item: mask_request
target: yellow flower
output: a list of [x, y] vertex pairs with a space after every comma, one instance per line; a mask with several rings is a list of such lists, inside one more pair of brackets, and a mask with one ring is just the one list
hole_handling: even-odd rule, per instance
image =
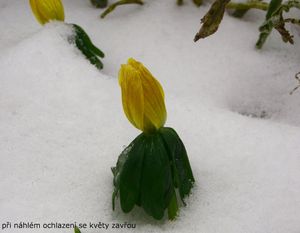
[[64, 21], [64, 9], [61, 1], [59, 0], [30, 0], [31, 10], [32, 8], [33, 13], [38, 21], [42, 24], [44, 24], [52, 20]]
[[164, 93], [162, 88], [160, 84], [152, 75], [147, 68], [143, 66], [143, 64], [137, 61], [132, 58], [129, 58], [127, 64], [122, 64], [119, 73], [119, 83], [121, 87], [122, 95], [122, 102], [124, 111], [129, 121], [137, 128], [144, 132], [149, 133], [153, 132], [163, 126], [166, 120], [166, 111], [164, 99]]

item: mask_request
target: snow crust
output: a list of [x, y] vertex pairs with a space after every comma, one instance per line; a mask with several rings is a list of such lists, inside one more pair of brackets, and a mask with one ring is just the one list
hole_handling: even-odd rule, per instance
[[[175, 1], [147, 1], [144, 6], [125, 6], [118, 8], [103, 20], [99, 19], [100, 10], [91, 7], [89, 1], [75, 0], [64, 0], [67, 22], [76, 23], [83, 27], [96, 45], [105, 52], [104, 69], [100, 72], [85, 59], [76, 48], [67, 42], [66, 37], [72, 33], [69, 27], [61, 23], [51, 23], [43, 27], [37, 24], [26, 1], [13, 0], [7, 1], [1, 0], [0, 8], [0, 126], [0, 228], [4, 222], [24, 222], [99, 223], [135, 223], [137, 228], [121, 230], [127, 232], [273, 233], [300, 233], [300, 97], [300, 90], [289, 96], [289, 93], [297, 84], [293, 75], [299, 71], [299, 36], [295, 36], [296, 46], [283, 44], [274, 32], [261, 51], [255, 50], [254, 45], [258, 35], [258, 27], [264, 16], [261, 12], [249, 12], [242, 21], [226, 15], [218, 33], [195, 44], [192, 39], [199, 27], [199, 20], [208, 9], [209, 3], [198, 9], [188, 2], [182, 7], [176, 6]], [[187, 206], [182, 208], [178, 218], [175, 222], [151, 220], [139, 207], [129, 214], [123, 214], [118, 207], [113, 213], [111, 204], [112, 178], [110, 167], [114, 166], [120, 153], [139, 133], [127, 120], [123, 113], [117, 75], [120, 64], [125, 62], [131, 56], [143, 62], [164, 87], [168, 114], [167, 125], [176, 129], [186, 146], [196, 181], [192, 194], [187, 200]], [[0, 229], [0, 232], [72, 232], [71, 229]], [[86, 228], [82, 232], [100, 232], [105, 230]], [[120, 231], [109, 227], [106, 232]]]

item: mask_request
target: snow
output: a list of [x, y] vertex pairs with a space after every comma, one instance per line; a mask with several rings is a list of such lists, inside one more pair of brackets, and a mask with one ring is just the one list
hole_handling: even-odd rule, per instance
[[[300, 130], [300, 90], [289, 96], [289, 93], [298, 83], [293, 76], [299, 71], [299, 37], [295, 35], [295, 46], [283, 44], [277, 34], [273, 32], [261, 52], [253, 48], [258, 35], [257, 29], [264, 16], [262, 12], [250, 11], [242, 21], [226, 15], [218, 33], [207, 39], [194, 44], [193, 37], [199, 27], [199, 20], [208, 9], [209, 3], [198, 9], [188, 0], [183, 7], [176, 7], [175, 0], [161, 1], [157, 0], [147, 1], [144, 6], [125, 6], [118, 8], [103, 20], [99, 18], [101, 11], [92, 7], [88, 1], [76, 0], [64, 0], [67, 23], [76, 23], [83, 27], [96, 45], [105, 52], [104, 68], [100, 73], [65, 39], [71, 32], [69, 27], [60, 23], [51, 23], [41, 28], [32, 15], [27, 1], [12, 0], [0, 1], [0, 159], [0, 228], [4, 222], [14, 222], [109, 223], [108, 232], [120, 231], [111, 228], [112, 223], [136, 223], [136, 229], [121, 230], [127, 232], [279, 233], [296, 233], [300, 231]], [[178, 218], [175, 222], [151, 220], [139, 207], [129, 214], [122, 213], [118, 205], [113, 213], [111, 204], [112, 178], [110, 167], [114, 166], [120, 153], [139, 133], [127, 120], [122, 109], [120, 91], [117, 80], [118, 69], [131, 56], [143, 62], [161, 83], [165, 91], [168, 116], [167, 125], [176, 129], [186, 146], [196, 181], [192, 194], [187, 200], [187, 206], [182, 208]], [[71, 229], [0, 229], [0, 232], [72, 232]], [[81, 232], [100, 232], [104, 229], [98, 230], [87, 228]]]

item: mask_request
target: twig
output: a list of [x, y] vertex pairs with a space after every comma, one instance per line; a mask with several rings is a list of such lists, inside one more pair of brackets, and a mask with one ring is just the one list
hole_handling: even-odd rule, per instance
[[288, 18], [284, 19], [284, 22], [295, 24], [299, 26], [300, 26], [300, 19]]
[[112, 4], [101, 14], [101, 18], [103, 18], [108, 14], [112, 12], [117, 6], [128, 4], [137, 4], [142, 5], [144, 4], [143, 1], [139, 0], [121, 0], [117, 2]]
[[295, 74], [295, 78], [298, 82], [299, 84], [288, 94], [292, 95], [300, 86], [300, 76], [299, 78], [300, 72], [299, 72]]

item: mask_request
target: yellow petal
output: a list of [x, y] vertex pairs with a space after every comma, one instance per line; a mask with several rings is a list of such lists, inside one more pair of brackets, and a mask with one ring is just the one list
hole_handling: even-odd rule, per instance
[[64, 21], [64, 9], [61, 1], [59, 0], [30, 0], [30, 3], [33, 13], [38, 21], [42, 24], [44, 24], [52, 20]]
[[39, 12], [38, 12], [36, 0], [30, 0], [30, 4], [32, 11], [34, 15], [38, 21], [39, 22], [42, 24], [46, 23], [45, 22], [45, 19], [43, 18], [41, 18], [41, 16]]
[[131, 67], [130, 66], [122, 65], [120, 72], [120, 77], [127, 77], [123, 79], [119, 79], [121, 87], [122, 93], [122, 100], [124, 111], [129, 121], [137, 128], [142, 128], [143, 126], [143, 122], [144, 102], [142, 86], [141, 79], [139, 78], [139, 74]]
[[166, 120], [166, 112], [164, 98], [164, 93], [162, 88], [160, 84], [152, 75], [142, 63], [138, 62], [131, 57], [126, 65], [122, 65], [119, 74], [119, 83], [121, 87], [122, 93], [122, 99], [123, 107], [125, 114], [130, 122], [137, 128], [143, 131], [149, 133], [154, 131], [158, 129], [163, 126]]

